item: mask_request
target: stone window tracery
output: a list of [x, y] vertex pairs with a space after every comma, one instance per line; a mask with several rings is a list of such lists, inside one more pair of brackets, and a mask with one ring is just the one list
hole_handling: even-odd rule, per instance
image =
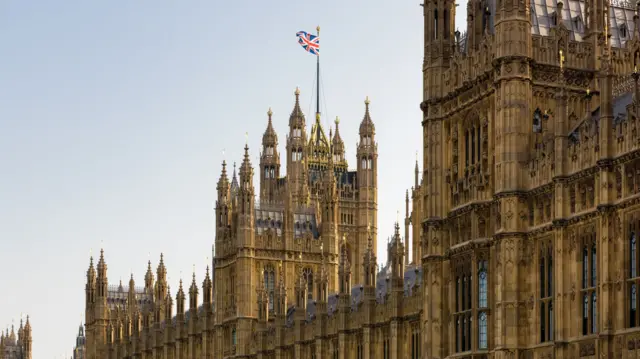
[[411, 359], [417, 359], [421, 358], [421, 341], [420, 328], [419, 323], [415, 323], [417, 324], [412, 325], [411, 340]]
[[581, 292], [583, 305], [582, 309], [583, 313], [582, 318], [582, 335], [597, 334], [597, 244], [595, 234], [593, 230], [589, 230], [583, 236], [581, 263], [582, 269], [582, 287]]
[[471, 268], [469, 264], [465, 264], [461, 261], [457, 266], [455, 276], [456, 293], [454, 313], [455, 329], [455, 352], [462, 352], [471, 350], [472, 302], [472, 281]]
[[640, 276], [638, 272], [640, 256], [638, 254], [639, 247], [638, 240], [638, 236], [640, 232], [640, 222], [634, 217], [630, 222], [628, 240], [628, 253], [627, 262], [628, 274], [627, 278], [628, 296], [629, 323], [628, 324], [631, 328], [640, 326], [640, 314], [638, 310], [638, 306], [640, 303], [638, 293], [638, 287], [640, 284]]
[[274, 309], [275, 277], [275, 271], [272, 265], [267, 265], [264, 270], [263, 275], [264, 273], [264, 283], [268, 298], [268, 308], [271, 313]]
[[553, 248], [550, 242], [545, 241], [540, 243], [540, 253], [538, 262], [539, 268], [539, 272], [538, 276], [539, 282], [539, 296], [540, 342], [552, 341], [554, 336], [553, 305], [554, 279], [553, 252]]
[[485, 258], [478, 261], [478, 306], [477, 311], [479, 312], [478, 317], [478, 349], [484, 350], [488, 348], [488, 312], [489, 308], [488, 291], [488, 262]]
[[313, 281], [313, 272], [311, 268], [305, 268], [303, 271], [303, 277], [305, 281], [307, 284], [307, 299], [312, 301], [313, 297], [313, 288], [314, 290]]

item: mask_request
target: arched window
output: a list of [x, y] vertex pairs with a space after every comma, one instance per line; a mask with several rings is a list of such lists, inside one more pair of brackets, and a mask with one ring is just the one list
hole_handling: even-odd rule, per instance
[[478, 279], [479, 277], [478, 292], [479, 308], [488, 308], [488, 302], [487, 295], [488, 291], [487, 274], [487, 262], [483, 260], [479, 262], [479, 270]]
[[630, 302], [629, 319], [630, 323], [629, 323], [632, 328], [637, 326], [637, 318], [636, 320], [637, 312], [637, 287], [635, 283], [633, 283], [630, 287]]
[[582, 273], [583, 275], [582, 281], [583, 305], [583, 335], [597, 334], [597, 318], [598, 316], [596, 302], [597, 274], [597, 245], [595, 233], [589, 231], [583, 235]]
[[234, 328], [233, 327], [231, 334], [232, 345], [234, 346], [238, 345], [237, 344], [236, 329]]
[[274, 302], [275, 298], [274, 294], [275, 284], [275, 272], [272, 266], [268, 265], [264, 270], [264, 278], [265, 288], [267, 292], [268, 298], [268, 307], [269, 311], [274, 311]]
[[307, 284], [307, 299], [312, 301], [313, 297], [313, 288], [314, 290], [313, 281], [313, 273], [311, 269], [306, 267], [303, 271], [303, 276]]
[[437, 39], [438, 37], [438, 12], [436, 8], [434, 11], [434, 39]]
[[591, 311], [592, 315], [591, 324], [591, 333], [597, 333], [597, 317], [598, 319], [597, 312], [597, 296], [596, 292], [592, 292], [591, 295]]
[[540, 244], [539, 271], [539, 294], [540, 310], [539, 314], [540, 320], [540, 341], [545, 342], [553, 340], [553, 304], [553, 248], [550, 242], [544, 242]]
[[635, 232], [631, 232], [630, 243], [630, 253], [629, 264], [630, 278], [636, 278], [637, 276], [637, 262], [636, 241], [636, 237]]
[[488, 345], [487, 335], [488, 336], [487, 330], [488, 332], [487, 323], [487, 316], [486, 312], [481, 312], [479, 316], [479, 322], [478, 320], [479, 330], [479, 336], [478, 343], [479, 349], [487, 349]]

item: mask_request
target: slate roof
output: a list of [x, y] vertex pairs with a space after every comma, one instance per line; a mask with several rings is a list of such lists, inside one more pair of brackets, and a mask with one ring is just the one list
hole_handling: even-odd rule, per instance
[[[635, 9], [635, 5], [631, 2], [624, 0], [613, 0], [609, 10], [610, 26], [609, 30], [611, 35], [610, 39], [612, 47], [620, 48], [629, 40], [636, 26], [633, 20]], [[531, 30], [533, 35], [549, 36], [553, 27], [560, 22], [555, 22], [558, 0], [532, 0], [531, 5], [531, 18], [532, 26]], [[570, 39], [576, 41], [582, 41], [586, 34], [585, 29], [585, 0], [564, 0], [562, 9], [561, 20], [564, 25], [570, 32]], [[487, 3], [490, 12], [488, 29], [492, 33], [494, 33], [496, 6], [496, 0], [489, 0]], [[461, 37], [461, 50], [466, 49], [466, 34]]]
[[[376, 293], [376, 300], [378, 304], [383, 304], [385, 300], [390, 283], [387, 279], [390, 273], [390, 265], [386, 264], [377, 274]], [[407, 296], [411, 295], [415, 285], [420, 283], [422, 279], [422, 268], [411, 265], [406, 267], [404, 278], [404, 295]], [[356, 311], [359, 305], [364, 299], [363, 292], [363, 285], [357, 285], [351, 288], [351, 311]], [[338, 298], [338, 294], [331, 294], [328, 299], [327, 310], [330, 316], [337, 310]], [[310, 322], [316, 318], [316, 301], [310, 301], [307, 305], [307, 321]], [[294, 305], [288, 307], [287, 316], [287, 325], [292, 327], [296, 309]]]

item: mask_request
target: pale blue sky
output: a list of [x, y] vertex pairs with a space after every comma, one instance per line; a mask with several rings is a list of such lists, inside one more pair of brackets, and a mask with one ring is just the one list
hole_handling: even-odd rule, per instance
[[[358, 126], [364, 112], [364, 97], [369, 96], [379, 144], [379, 258], [383, 261], [385, 238], [392, 233], [397, 209], [404, 215], [404, 192], [412, 185], [416, 150], [421, 149], [421, 79], [423, 15], [419, 0], [233, 1], [45, 1], [5, 0], [0, 3], [0, 289], [0, 329], [19, 321], [20, 312], [30, 314], [34, 333], [34, 358], [53, 358], [71, 354], [77, 329], [84, 315], [84, 283], [91, 248], [95, 254], [104, 243], [110, 282], [127, 281], [130, 271], [141, 284], [149, 252], [155, 270], [160, 252], [164, 252], [173, 294], [181, 273], [189, 278], [194, 262], [200, 283], [213, 241], [213, 206], [224, 148], [228, 162], [240, 161], [247, 130], [254, 168], [269, 106], [273, 108], [275, 126], [283, 151], [288, 117], [294, 102], [293, 90], [300, 85], [305, 113], [310, 109], [316, 57], [304, 52], [296, 42], [295, 33], [300, 30], [312, 31], [321, 24], [322, 74], [326, 103], [324, 120], [341, 116], [341, 132], [353, 167]], [[457, 16], [459, 28], [464, 15], [459, 11]]]

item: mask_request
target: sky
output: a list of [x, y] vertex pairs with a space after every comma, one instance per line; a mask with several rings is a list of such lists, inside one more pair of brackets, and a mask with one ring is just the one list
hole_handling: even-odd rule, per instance
[[[86, 1], [0, 0], [0, 247], [0, 330], [29, 314], [33, 330], [33, 358], [69, 358], [84, 314], [84, 288], [90, 254], [104, 248], [110, 283], [127, 282], [131, 272], [140, 285], [149, 259], [155, 269], [162, 251], [174, 295], [180, 277], [190, 278], [194, 266], [199, 285], [210, 260], [213, 241], [215, 189], [223, 160], [241, 162], [246, 132], [253, 165], [257, 168], [260, 142], [267, 123], [267, 111], [271, 106], [282, 152], [290, 113], [294, 105], [294, 89], [300, 86], [302, 106], [310, 127], [316, 59], [296, 44], [295, 32], [321, 26], [321, 102], [325, 127], [338, 115], [350, 165], [354, 168], [358, 126], [364, 114], [364, 99], [368, 95], [379, 148], [378, 259], [386, 261], [386, 238], [392, 234], [398, 210], [403, 221], [405, 189], [412, 187], [416, 152], [422, 148], [420, 102], [422, 98], [423, 14], [418, 0], [237, 1], [202, 0], [176, 1]], [[456, 15], [457, 27], [461, 26], [467, 4], [461, 4]]]

